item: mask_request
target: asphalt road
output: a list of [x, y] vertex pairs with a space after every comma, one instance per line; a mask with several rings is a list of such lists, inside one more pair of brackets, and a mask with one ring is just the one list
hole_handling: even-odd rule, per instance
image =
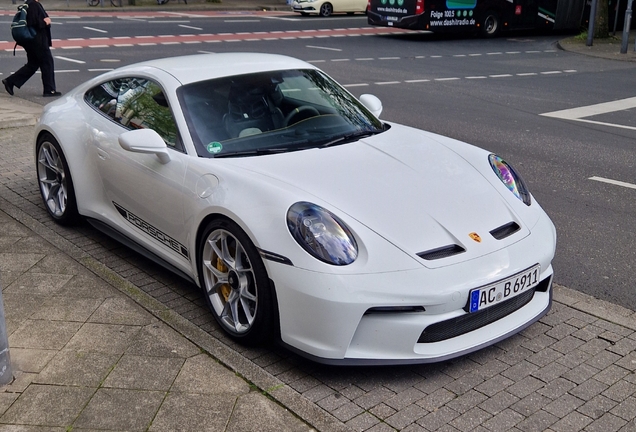
[[[231, 17], [157, 17], [135, 18], [57, 17], [53, 37], [67, 41], [67, 48], [55, 50], [58, 89], [63, 91], [108, 69], [151, 58], [203, 52], [260, 51], [287, 54], [315, 63], [357, 95], [370, 92], [382, 98], [385, 108], [382, 118], [447, 135], [494, 151], [516, 165], [529, 184], [532, 192], [556, 223], [558, 235], [558, 251], [554, 262], [556, 283], [636, 310], [632, 276], [636, 259], [636, 188], [636, 149], [636, 122], [633, 104], [614, 104], [598, 114], [580, 117], [589, 112], [569, 111], [564, 119], [543, 114], [632, 98], [635, 64], [586, 57], [558, 50], [555, 42], [564, 35], [511, 34], [498, 39], [442, 38], [426, 34], [362, 36], [367, 23], [364, 16], [302, 19], [293, 15], [280, 17], [243, 15]], [[21, 97], [42, 103], [40, 82], [34, 78], [17, 93]], [[1, 52], [2, 74], [16, 69], [24, 63], [24, 53], [13, 57], [10, 52]], [[91, 45], [75, 49], [69, 39], [89, 40]], [[207, 41], [193, 41], [193, 35], [210, 34]], [[617, 180], [625, 185], [590, 179]]]

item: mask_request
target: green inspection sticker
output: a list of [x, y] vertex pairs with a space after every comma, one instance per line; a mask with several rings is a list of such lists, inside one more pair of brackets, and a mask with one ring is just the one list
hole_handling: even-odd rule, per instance
[[222, 149], [222, 144], [219, 142], [212, 142], [207, 145], [207, 151], [214, 154], [219, 153]]

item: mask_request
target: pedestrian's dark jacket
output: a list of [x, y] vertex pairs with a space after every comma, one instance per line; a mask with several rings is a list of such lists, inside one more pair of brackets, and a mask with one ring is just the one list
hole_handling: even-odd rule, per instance
[[44, 18], [48, 17], [48, 15], [41, 4], [37, 1], [33, 0], [29, 0], [25, 3], [28, 5], [27, 16], [27, 25], [37, 30], [36, 40], [42, 46], [52, 46], [51, 30], [49, 26], [44, 22]]

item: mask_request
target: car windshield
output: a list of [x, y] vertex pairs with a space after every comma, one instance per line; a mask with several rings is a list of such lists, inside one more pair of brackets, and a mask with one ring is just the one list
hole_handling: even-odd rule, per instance
[[178, 95], [190, 132], [200, 157], [239, 157], [301, 150], [311, 148], [343, 144], [384, 131], [384, 125], [358, 101], [338, 84], [318, 70], [307, 69], [266, 72], [227, 77], [190, 84], [179, 88]]

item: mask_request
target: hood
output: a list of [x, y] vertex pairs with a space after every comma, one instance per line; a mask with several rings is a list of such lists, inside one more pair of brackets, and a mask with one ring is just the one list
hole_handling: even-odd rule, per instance
[[[356, 142], [324, 149], [314, 149], [270, 156], [265, 156], [235, 160], [242, 167], [283, 182], [306, 193], [298, 199], [314, 202], [342, 217], [346, 214], [364, 225], [409, 254], [428, 257], [421, 262], [428, 267], [438, 267], [488, 254], [519, 240], [530, 233], [503, 197], [479, 171], [456, 153], [441, 143], [446, 138], [395, 124], [389, 131]], [[520, 228], [510, 236], [497, 240], [489, 232], [515, 222]], [[439, 248], [450, 248], [441, 259], [435, 253]], [[483, 150], [483, 157], [486, 165], [488, 153]], [[473, 232], [477, 234], [481, 241], [475, 241]]]

